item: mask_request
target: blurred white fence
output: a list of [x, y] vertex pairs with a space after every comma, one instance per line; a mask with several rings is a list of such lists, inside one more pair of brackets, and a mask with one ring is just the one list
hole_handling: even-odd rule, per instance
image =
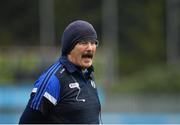
[[103, 107], [103, 111], [105, 112], [109, 112], [128, 113], [161, 113], [161, 114], [165, 113], [180, 114], [180, 95], [163, 95], [159, 94], [161, 95], [120, 95], [110, 96], [106, 97], [105, 102]]
[[[102, 100], [102, 117], [103, 123], [113, 123], [124, 124], [137, 123], [135, 124], [142, 123], [147, 124], [156, 123], [156, 124], [160, 123], [162, 124], [169, 123], [174, 124], [172, 123], [180, 124], [180, 96], [178, 95], [156, 95], [152, 96], [138, 95], [118, 95], [114, 96], [106, 95], [106, 93], [101, 93], [100, 91], [100, 97], [106, 98]], [[14, 123], [17, 124], [19, 120], [19, 118], [23, 111], [26, 105], [29, 98], [29, 94], [31, 91], [32, 87], [33, 86], [29, 84], [29, 86], [14, 86], [10, 85], [6, 86], [0, 86], [0, 124]]]

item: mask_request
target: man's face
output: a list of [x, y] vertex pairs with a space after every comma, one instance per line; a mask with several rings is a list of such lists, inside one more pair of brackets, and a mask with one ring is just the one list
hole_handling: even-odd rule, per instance
[[78, 42], [72, 50], [68, 56], [68, 59], [73, 63], [76, 65], [77, 65], [83, 68], [84, 69], [90, 67], [92, 64], [93, 58], [96, 51], [97, 43], [96, 41], [80, 41], [82, 42]]

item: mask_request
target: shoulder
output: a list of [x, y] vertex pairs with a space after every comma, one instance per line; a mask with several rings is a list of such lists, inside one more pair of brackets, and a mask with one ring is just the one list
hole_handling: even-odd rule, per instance
[[48, 84], [54, 83], [58, 83], [59, 82], [55, 74], [56, 74], [57, 71], [61, 68], [61, 64], [58, 62], [55, 63], [49, 67], [49, 68], [44, 71], [36, 81], [34, 84], [34, 87], [38, 88], [42, 86], [45, 86], [46, 84], [50, 85]]
[[35, 95], [33, 100], [31, 100], [35, 103], [33, 104], [41, 102], [42, 98], [44, 97], [48, 99], [51, 103], [56, 104], [57, 100], [59, 99], [60, 93], [60, 87], [61, 87], [59, 79], [55, 75], [57, 71], [58, 71], [61, 66], [61, 64], [57, 62], [57, 63], [54, 64], [47, 69], [38, 79], [35, 83], [33, 88], [32, 93], [36, 94]]

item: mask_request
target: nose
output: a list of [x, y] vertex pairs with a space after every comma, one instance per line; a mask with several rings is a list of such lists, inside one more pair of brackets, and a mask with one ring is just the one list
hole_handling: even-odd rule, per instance
[[94, 47], [95, 47], [93, 43], [89, 42], [87, 44], [87, 50], [92, 50], [93, 48]]

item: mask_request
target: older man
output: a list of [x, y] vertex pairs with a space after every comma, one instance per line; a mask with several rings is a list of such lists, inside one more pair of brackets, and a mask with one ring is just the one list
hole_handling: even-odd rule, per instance
[[99, 124], [99, 119], [101, 108], [99, 99], [95, 83], [94, 74], [93, 76], [94, 69], [92, 65], [94, 56], [96, 51], [96, 48], [98, 44], [97, 35], [95, 30], [91, 24], [85, 21], [78, 20], [69, 24], [64, 31], [61, 41], [62, 43], [62, 54], [59, 60], [56, 62], [43, 73], [41, 75], [35, 83], [28, 103], [25, 110], [22, 115], [19, 122], [20, 124], [39, 123], [59, 123], [66, 124], [64, 123], [73, 124], [79, 124], [77, 123], [86, 124]]

